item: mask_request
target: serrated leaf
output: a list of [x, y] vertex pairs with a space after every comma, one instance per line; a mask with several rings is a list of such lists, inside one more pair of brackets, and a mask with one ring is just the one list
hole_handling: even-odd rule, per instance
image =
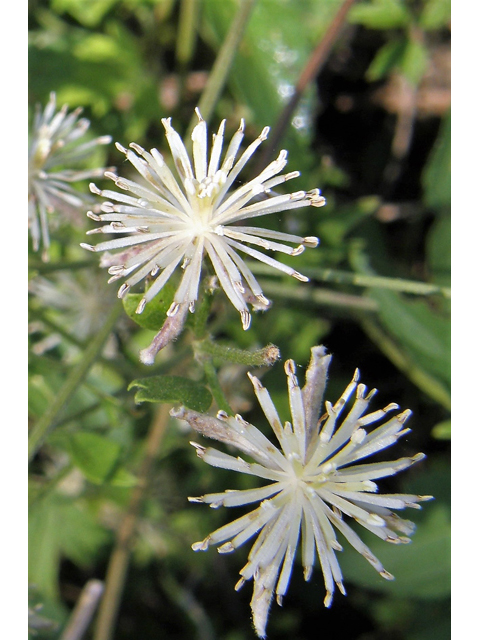
[[136, 310], [144, 294], [128, 294], [122, 300], [125, 311], [130, 318], [141, 327], [159, 332], [165, 321], [167, 312], [172, 302], [175, 291], [174, 287], [167, 283], [163, 288], [145, 307], [141, 314], [137, 314]]
[[201, 412], [207, 411], [211, 404], [212, 398], [210, 391], [204, 385], [189, 379], [178, 376], [153, 376], [132, 381], [127, 389], [129, 390], [136, 387], [140, 390], [135, 393], [135, 403], [148, 402], [181, 404], [193, 410]]
[[118, 443], [98, 434], [89, 432], [75, 432], [69, 438], [68, 447], [72, 461], [82, 472], [88, 480], [96, 484], [103, 484], [112, 475], [121, 455], [121, 447]]
[[410, 544], [402, 545], [387, 544], [369, 532], [360, 531], [361, 538], [384, 565], [386, 570], [395, 575], [395, 581], [386, 581], [370, 567], [363, 557], [346, 544], [340, 560], [345, 579], [358, 585], [401, 597], [410, 597], [426, 600], [447, 597], [450, 592], [450, 527], [448, 511], [444, 505], [425, 505], [429, 512], [423, 523], [419, 524]]
[[422, 181], [424, 192], [424, 201], [426, 205], [435, 209], [440, 209], [449, 208], [451, 203], [451, 116], [449, 112], [443, 120], [435, 145], [422, 175]]
[[400, 0], [375, 0], [370, 3], [359, 3], [353, 6], [350, 10], [348, 18], [351, 23], [360, 24], [368, 28], [375, 29], [392, 29], [406, 26], [411, 22], [412, 18], [404, 2]]

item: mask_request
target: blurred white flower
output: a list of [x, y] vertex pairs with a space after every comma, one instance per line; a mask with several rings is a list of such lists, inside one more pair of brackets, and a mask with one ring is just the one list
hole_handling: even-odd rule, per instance
[[[422, 453], [392, 461], [355, 464], [361, 460], [390, 446], [409, 431], [404, 425], [411, 413], [408, 409], [367, 433], [365, 427], [384, 418], [388, 412], [398, 409], [396, 403], [366, 415], [368, 405], [376, 390], [367, 393], [365, 385], [359, 383], [359, 371], [355, 372], [353, 379], [335, 405], [325, 401], [326, 412], [320, 417], [330, 360], [323, 346], [312, 348], [304, 387], [300, 389], [295, 373], [295, 364], [291, 359], [285, 363], [292, 421], [282, 424], [268, 392], [258, 379], [249, 374], [259, 403], [280, 445], [276, 447], [255, 427], [238, 415], [230, 417], [221, 411], [213, 418], [182, 408], [172, 410], [172, 415], [188, 422], [192, 428], [206, 436], [233, 446], [249, 455], [254, 463], [193, 443], [199, 456], [210, 465], [260, 477], [272, 483], [262, 487], [248, 490], [229, 490], [188, 500], [210, 504], [212, 508], [238, 506], [261, 502], [256, 509], [219, 529], [191, 547], [195, 550], [206, 550], [210, 544], [220, 544], [219, 553], [229, 553], [257, 534], [236, 590], [251, 578], [254, 582], [251, 605], [255, 630], [263, 639], [273, 593], [280, 606], [288, 587], [296, 551], [301, 533], [301, 553], [305, 581], [310, 579], [316, 554], [320, 561], [326, 589], [325, 606], [330, 607], [336, 584], [342, 594], [346, 593], [335, 552], [341, 550], [335, 529], [387, 580], [393, 579], [342, 516], [348, 516], [385, 541], [397, 544], [410, 542], [409, 536], [414, 530], [414, 524], [397, 516], [391, 509], [420, 508], [418, 503], [432, 497], [402, 494], [379, 494], [376, 479], [393, 475], [425, 457]], [[355, 391], [355, 400], [347, 416], [340, 423], [340, 416], [347, 402]]]
[[[220, 285], [241, 316], [243, 328], [248, 329], [251, 319], [247, 303], [258, 309], [266, 309], [270, 303], [265, 297], [259, 284], [237, 251], [303, 281], [309, 280], [292, 268], [249, 246], [295, 255], [302, 253], [305, 247], [316, 247], [319, 241], [316, 237], [307, 237], [251, 226], [236, 226], [236, 222], [277, 212], [309, 206], [321, 207], [326, 203], [318, 189], [272, 196], [271, 189], [299, 175], [298, 171], [278, 176], [287, 164], [287, 152], [283, 151], [257, 177], [236, 189], [231, 188], [244, 166], [268, 133], [269, 127], [236, 159], [244, 133], [244, 121], [231, 140], [221, 164], [225, 120], [214, 137], [209, 159], [207, 149], [207, 127], [197, 108], [198, 123], [192, 132], [193, 148], [193, 164], [179, 135], [172, 127], [170, 118], [162, 120], [179, 179], [175, 177], [156, 148], [148, 152], [133, 142], [128, 150], [117, 143], [118, 148], [147, 182], [145, 186], [107, 172], [106, 176], [113, 180], [116, 186], [132, 195], [107, 190], [101, 191], [91, 184], [92, 192], [115, 202], [103, 202], [101, 215], [89, 212], [89, 218], [108, 224], [87, 233], [120, 233], [128, 235], [92, 246], [85, 243], [81, 246], [95, 252], [106, 251], [100, 263], [111, 275], [109, 282], [128, 277], [117, 293], [122, 298], [130, 288], [149, 276], [156, 278], [145, 293], [138, 306], [137, 313], [142, 313], [145, 306], [163, 287], [180, 264], [184, 272], [167, 315], [168, 319], [152, 345], [140, 355], [144, 363], [151, 364], [156, 353], [181, 331], [187, 311], [193, 312], [198, 293], [204, 254], [208, 255]], [[256, 196], [262, 196], [262, 200], [252, 203]], [[123, 250], [112, 254], [107, 252], [117, 249]], [[295, 243], [294, 248], [284, 243]]]
[[72, 188], [71, 183], [81, 180], [102, 176], [106, 168], [90, 170], [74, 170], [76, 163], [82, 161], [94, 152], [96, 146], [111, 143], [111, 136], [104, 136], [85, 142], [78, 143], [89, 128], [90, 122], [84, 118], [78, 119], [82, 109], [78, 108], [68, 114], [68, 106], [64, 105], [60, 110], [56, 111], [56, 94], [51, 92], [49, 101], [44, 110], [38, 104], [35, 113], [29, 150], [29, 176], [28, 180], [29, 200], [29, 225], [34, 251], [38, 251], [42, 243], [43, 249], [42, 259], [47, 260], [50, 242], [49, 235], [49, 215], [55, 211], [70, 218], [79, 212], [80, 208], [90, 206], [93, 200], [89, 194], [84, 194]]
[[[62, 271], [53, 274], [47, 278], [38, 275], [30, 281], [28, 287], [30, 294], [34, 295], [33, 309], [40, 306], [48, 317], [53, 320], [80, 341], [86, 341], [102, 328], [115, 300], [115, 296], [97, 270], [88, 269], [74, 272]], [[41, 332], [48, 334], [40, 341], [35, 343], [32, 349], [34, 353], [41, 354], [48, 350], [57, 346], [62, 340], [60, 335], [55, 332], [49, 332], [49, 328], [44, 326], [43, 322], [33, 321], [29, 328], [31, 333]], [[111, 358], [116, 352], [116, 342], [114, 336], [110, 335], [102, 354]]]

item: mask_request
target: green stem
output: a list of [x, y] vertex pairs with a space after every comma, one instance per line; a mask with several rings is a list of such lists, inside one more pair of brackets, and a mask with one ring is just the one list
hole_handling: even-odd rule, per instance
[[223, 410], [229, 415], [235, 415], [226, 398], [219, 382], [216, 370], [210, 358], [202, 358], [201, 362], [203, 366], [210, 389], [219, 409]]
[[[35, 312], [34, 317], [39, 317], [41, 321], [56, 333], [75, 346], [83, 350], [87, 347], [87, 343], [78, 339], [78, 338], [67, 331], [60, 325], [48, 317], [44, 310], [39, 310]], [[118, 373], [121, 372], [125, 377], [129, 378], [135, 375], [137, 368], [136, 362], [134, 365], [130, 366], [130, 362], [126, 359], [121, 359], [117, 357], [114, 359], [108, 359], [100, 355], [98, 359], [103, 364], [112, 369]]]
[[53, 477], [43, 484], [33, 496], [29, 501], [29, 508], [31, 507], [51, 492], [58, 484], [62, 480], [73, 470], [74, 466], [72, 463], [68, 463]]
[[50, 407], [34, 426], [29, 437], [28, 449], [29, 461], [31, 461], [47, 436], [56, 425], [60, 413], [75, 393], [94, 363], [98, 358], [104, 344], [111, 332], [123, 308], [121, 304], [117, 302], [112, 309], [104, 325], [92, 341], [84, 353], [82, 359], [73, 369]]
[[[355, 273], [340, 270], [319, 268], [320, 267], [302, 267], [302, 272], [310, 278], [325, 282], [333, 282], [341, 284], [347, 284], [362, 287], [388, 289], [416, 295], [428, 295], [439, 294], [447, 298], [451, 298], [451, 289], [434, 284], [398, 278], [392, 278], [388, 277]], [[272, 275], [272, 270], [266, 265], [261, 265], [247, 261], [247, 265], [254, 269], [256, 274], [263, 275]]]
[[29, 264], [29, 269], [39, 274], [45, 274], [65, 270], [74, 270], [87, 268], [91, 268], [95, 266], [92, 260], [78, 260], [80, 261], [68, 262], [63, 261], [55, 263], [48, 263], [32, 261]]
[[169, 599], [187, 616], [191, 623], [195, 628], [196, 633], [194, 637], [198, 640], [214, 640], [217, 636], [211, 622], [209, 617], [198, 600], [196, 598], [192, 590], [188, 589], [185, 585], [180, 584], [172, 574], [165, 573], [160, 579], [160, 583], [163, 589], [165, 596]]
[[394, 278], [378, 277], [370, 265], [368, 257], [362, 252], [362, 243], [351, 243], [349, 250], [349, 260], [353, 268], [358, 272], [357, 277], [359, 280], [368, 283], [364, 286], [392, 289], [418, 295], [440, 294], [447, 298], [451, 298], [451, 288], [443, 287], [437, 285]]
[[198, 15], [201, 4], [200, 0], [181, 0], [180, 6], [179, 25], [177, 34], [176, 51], [176, 59], [180, 69], [181, 74], [183, 74], [192, 57], [195, 42], [196, 32], [196, 24], [198, 19]]
[[211, 310], [213, 298], [213, 293], [206, 291], [201, 291], [199, 303], [197, 304], [194, 316], [194, 335], [197, 340], [205, 337], [207, 332], [207, 322]]
[[274, 282], [265, 282], [262, 286], [265, 294], [284, 299], [330, 307], [340, 307], [371, 312], [376, 312], [378, 309], [378, 304], [373, 300], [367, 297], [357, 296], [335, 292], [331, 290], [309, 287], [287, 287], [283, 284]]
[[344, 271], [329, 269], [304, 269], [305, 273], [310, 277], [327, 282], [332, 282], [350, 284], [357, 286], [387, 289], [418, 295], [425, 295], [440, 294], [447, 298], [451, 298], [451, 289], [433, 284], [403, 279], [377, 276], [356, 274]]
[[[239, 8], [233, 20], [229, 30], [214, 63], [205, 88], [198, 105], [200, 111], [204, 120], [208, 123], [213, 113], [214, 108], [223, 89], [236, 53], [244, 33], [247, 26], [248, 20], [257, 0], [243, 0], [239, 4]], [[197, 122], [197, 118], [195, 114], [190, 124], [186, 138], [189, 138], [193, 129]]]
[[412, 359], [407, 356], [404, 352], [400, 350], [393, 340], [374, 322], [370, 320], [364, 320], [362, 323], [362, 328], [368, 336], [397, 368], [401, 371], [420, 389], [448, 410], [451, 411], [451, 399], [449, 394], [445, 387], [434, 378], [417, 366]]

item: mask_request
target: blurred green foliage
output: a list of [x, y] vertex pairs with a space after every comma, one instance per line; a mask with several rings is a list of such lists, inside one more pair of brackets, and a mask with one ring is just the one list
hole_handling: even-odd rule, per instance
[[[414, 107], [410, 135], [402, 156], [395, 156], [391, 145], [403, 117], [401, 93], [396, 93], [397, 111], [374, 94], [400, 75], [415, 92], [431, 91], [438, 49], [449, 45], [450, 0], [376, 0], [356, 3], [328, 61], [303, 96], [278, 147], [289, 149], [289, 170], [301, 170], [295, 189], [322, 187], [328, 201], [324, 209], [271, 217], [271, 227], [321, 238], [321, 246], [289, 261], [299, 270], [326, 268], [371, 276], [371, 287], [325, 282], [319, 277], [304, 285], [277, 275], [261, 276], [263, 283], [280, 283], [283, 290], [267, 313], [255, 313], [250, 330], [243, 333], [237, 315], [223, 296], [215, 295], [205, 332], [245, 351], [276, 343], [284, 359], [295, 358], [301, 374], [314, 344], [324, 343], [334, 355], [327, 399], [336, 400], [358, 365], [368, 387], [379, 385], [379, 407], [393, 401], [414, 410], [410, 433], [398, 456], [424, 451], [428, 460], [409, 472], [417, 492], [433, 494], [437, 500], [414, 517], [418, 528], [411, 545], [400, 548], [365, 538], [397, 581], [383, 582], [360, 556], [347, 547], [340, 558], [350, 597], [336, 596], [331, 611], [322, 610], [323, 584], [319, 567], [310, 583], [304, 586], [299, 566], [282, 610], [272, 608], [269, 638], [316, 638], [320, 627], [325, 638], [425, 640], [448, 637], [449, 553], [449, 458], [450, 312], [447, 292], [426, 296], [388, 290], [375, 285], [376, 275], [450, 287], [450, 109]], [[137, 352], [148, 344], [170, 304], [174, 289], [165, 289], [140, 317], [135, 312], [141, 289], [124, 299], [125, 313], [97, 362], [58, 419], [54, 429], [30, 468], [30, 579], [43, 614], [60, 626], [38, 625], [36, 638], [58, 639], [82, 587], [90, 577], [104, 578], [116, 531], [131, 499], [150, 426], [158, 419], [158, 402], [182, 401], [204, 411], [211, 403], [208, 378], [194, 354], [193, 333], [200, 330], [191, 319], [182, 337], [163, 352], [152, 369], [140, 365]], [[238, 6], [237, 0], [199, 0], [193, 56], [180, 64], [176, 57], [181, 2], [170, 0], [31, 0], [29, 42], [30, 102], [45, 104], [51, 91], [72, 108], [83, 105], [94, 135], [110, 134], [125, 146], [131, 141], [165, 150], [162, 117], [172, 116], [176, 130], [185, 132]], [[232, 518], [227, 510], [214, 511], [187, 503], [187, 497], [255, 482], [202, 464], [187, 442], [191, 436], [171, 421], [160, 447], [140, 512], [115, 640], [174, 638], [241, 640], [254, 637], [249, 618], [250, 584], [237, 595], [232, 588], [248, 554], [245, 548], [229, 557], [190, 552], [190, 544]], [[227, 117], [227, 137], [245, 117], [247, 143], [279, 118], [314, 47], [325, 35], [342, 0], [258, 0], [212, 119], [213, 129]], [[29, 403], [32, 425], [45, 413], [90, 340], [78, 338], [65, 310], [32, 295]], [[68, 268], [73, 276], [97, 268], [97, 260], [77, 246], [85, 240], [83, 227], [66, 224], [52, 231], [51, 263], [44, 265], [31, 254], [31, 278]], [[219, 382], [233, 409], [260, 427], [265, 426], [246, 377], [246, 365], [230, 364], [219, 368]], [[257, 370], [284, 418], [289, 415], [282, 365]], [[129, 174], [122, 155], [112, 145], [100, 164], [117, 165], [120, 176]], [[304, 301], [292, 304], [287, 293], [302, 287]], [[398, 171], [390, 176], [382, 172], [394, 156]], [[330, 295], [329, 303], [316, 302], [312, 292]], [[84, 294], [106, 300], [103, 293], [93, 287]], [[390, 480], [394, 492], [406, 481]], [[180, 386], [170, 372], [183, 377]]]

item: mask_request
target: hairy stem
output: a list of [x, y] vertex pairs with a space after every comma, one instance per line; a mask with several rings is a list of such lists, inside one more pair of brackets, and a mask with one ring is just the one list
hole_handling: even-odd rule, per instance
[[252, 351], [243, 350], [235, 347], [231, 347], [219, 344], [208, 338], [195, 343], [195, 351], [198, 356], [206, 355], [216, 358], [226, 362], [231, 362], [253, 367], [270, 366], [274, 364], [280, 357], [280, 351], [275, 345], [270, 344], [263, 348]]
[[229, 415], [234, 415], [234, 413], [228, 402], [219, 382], [216, 370], [210, 358], [202, 358], [201, 360], [210, 389], [214, 399], [217, 404], [218, 408], [224, 411]]

